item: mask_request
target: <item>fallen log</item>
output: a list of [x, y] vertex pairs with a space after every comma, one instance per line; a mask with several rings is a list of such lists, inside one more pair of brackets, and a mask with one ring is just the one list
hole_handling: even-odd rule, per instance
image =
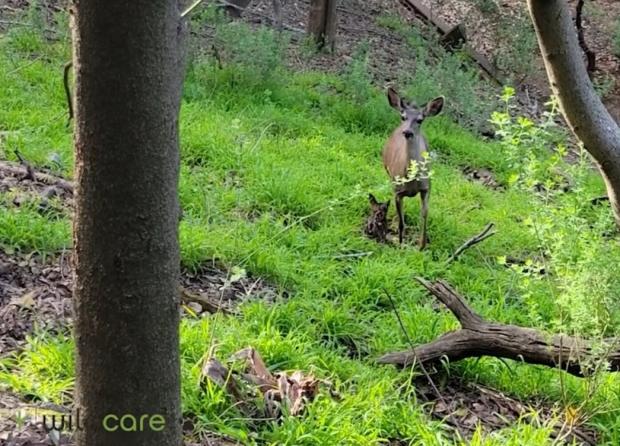
[[[412, 350], [389, 353], [378, 359], [378, 363], [395, 365], [405, 367], [415, 363], [430, 364], [446, 359], [452, 362], [472, 357], [488, 356], [511, 359], [527, 363], [559, 368], [573, 375], [581, 377], [591, 374], [593, 365], [602, 363], [594, 352], [601, 349], [594, 349], [591, 341], [565, 335], [551, 335], [534, 329], [511, 325], [488, 322], [470, 308], [464, 298], [457, 293], [449, 284], [441, 280], [432, 283], [420, 278], [415, 279], [449, 309], [461, 324], [461, 329], [444, 334], [434, 341], [419, 346]], [[607, 352], [604, 356], [610, 371], [620, 371], [620, 339], [605, 339]]]
[[[433, 14], [433, 9], [428, 7], [420, 0], [400, 0], [400, 3], [406, 8], [410, 10], [420, 19], [435, 28], [442, 37], [441, 41], [445, 48], [449, 50], [453, 50], [462, 47], [467, 40], [465, 27], [462, 23], [455, 26], [451, 26], [438, 16]], [[499, 85], [503, 85], [504, 81], [497, 70], [487, 58], [470, 47], [464, 47], [464, 51], [483, 71], [488, 77]]]
[[47, 184], [47, 185], [59, 187], [69, 193], [73, 193], [73, 184], [65, 179], [46, 173], [34, 170], [27, 167], [6, 161], [0, 160], [0, 170], [8, 173], [14, 176], [18, 176]]

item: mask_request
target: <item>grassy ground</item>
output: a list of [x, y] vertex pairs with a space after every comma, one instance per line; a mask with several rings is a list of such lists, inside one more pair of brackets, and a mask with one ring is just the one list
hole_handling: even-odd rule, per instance
[[[414, 275], [445, 279], [463, 293], [483, 316], [494, 320], [552, 330], [574, 328], [564, 318], [558, 296], [569, 289], [582, 291], [573, 298], [585, 301], [598, 283], [606, 296], [620, 289], [611, 277], [601, 285], [600, 276], [620, 259], [616, 239], [601, 235], [610, 228], [609, 209], [586, 207], [585, 198], [603, 194], [602, 182], [589, 172], [576, 190], [547, 200], [516, 186], [500, 192], [466, 180], [460, 166], [491, 167], [501, 181], [508, 182], [512, 171], [499, 145], [481, 141], [444, 116], [424, 124], [435, 157], [429, 233], [432, 245], [422, 254], [415, 247], [419, 205], [416, 199], [406, 201], [408, 236], [405, 246], [379, 245], [362, 236], [368, 191], [386, 200], [391, 190], [380, 160], [380, 150], [390, 130], [399, 122], [381, 91], [365, 85], [365, 96], [354, 95], [346, 78], [329, 77], [318, 73], [288, 73], [274, 69], [257, 76], [255, 67], [232, 65], [219, 70], [209, 59], [196, 58], [189, 66], [181, 115], [182, 166], [180, 192], [184, 215], [180, 231], [183, 264], [190, 268], [214, 258], [265, 277], [289, 293], [289, 298], [268, 306], [260, 302], [246, 303], [239, 317], [185, 318], [181, 326], [184, 412], [195, 415], [197, 428], [221, 432], [248, 443], [300, 445], [371, 445], [394, 437], [416, 445], [455, 444], [424, 412], [411, 381], [412, 372], [377, 366], [373, 360], [384, 353], [409, 347], [382, 289], [392, 294], [414, 343], [427, 342], [458, 325], [448, 313], [434, 309], [433, 301], [411, 280]], [[71, 133], [67, 127], [61, 69], [70, 54], [66, 42], [48, 43], [33, 28], [12, 28], [0, 41], [0, 107], [1, 156], [12, 159], [15, 147], [37, 166], [49, 165], [70, 178], [72, 170]], [[220, 358], [251, 344], [273, 369], [302, 369], [333, 382], [343, 399], [337, 402], [323, 392], [301, 417], [285, 417], [280, 423], [247, 420], [216, 386], [198, 387], [201, 358], [214, 343]], [[558, 414], [584, 417], [603, 432], [603, 444], [620, 444], [620, 380], [605, 372], [590, 380], [580, 380], [554, 371], [510, 361], [479, 359], [448, 365], [446, 373], [489, 385], [511, 395], [557, 403]], [[72, 340], [37, 334], [23, 353], [0, 361], [0, 386], [32, 397], [68, 404], [73, 384]], [[0, 247], [51, 254], [71, 244], [69, 220], [50, 220], [28, 207], [15, 207], [0, 199]], [[550, 425], [522, 422], [492, 434], [476, 434], [471, 444], [550, 445]], [[498, 234], [463, 255], [459, 261], [447, 267], [444, 261], [466, 239], [481, 230], [488, 221], [496, 223]], [[555, 273], [541, 277], [522, 268], [507, 268], [502, 260], [506, 255], [542, 264]], [[603, 319], [601, 334], [618, 331], [612, 314]], [[341, 255], [372, 251], [372, 255], [356, 258]]]

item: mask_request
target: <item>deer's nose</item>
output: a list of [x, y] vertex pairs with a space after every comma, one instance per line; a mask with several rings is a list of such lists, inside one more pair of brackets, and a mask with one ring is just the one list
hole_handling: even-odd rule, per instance
[[414, 136], [413, 132], [410, 130], [408, 129], [404, 131], [403, 132], [404, 137], [408, 139]]

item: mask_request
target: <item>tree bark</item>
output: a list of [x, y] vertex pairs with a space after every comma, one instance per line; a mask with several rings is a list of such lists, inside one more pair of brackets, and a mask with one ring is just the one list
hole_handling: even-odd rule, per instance
[[72, 0], [73, 60], [76, 77], [75, 154], [76, 211], [73, 228], [75, 278], [74, 287], [76, 358], [76, 408], [79, 412], [81, 428], [76, 433], [77, 446], [179, 446], [181, 442], [179, 339], [179, 304], [178, 187], [179, 163], [178, 119], [184, 68], [183, 42], [185, 31], [176, 0]]
[[335, 42], [337, 27], [337, 0], [311, 0], [310, 4], [308, 26], [307, 30], [314, 40], [319, 48], [324, 48], [329, 51], [333, 52], [335, 48]]
[[581, 48], [586, 57], [586, 70], [591, 78], [593, 73], [596, 68], [596, 56], [594, 52], [590, 50], [586, 42], [582, 23], [583, 13], [583, 9], [585, 0], [578, 0], [575, 10], [575, 25], [577, 29], [578, 41]]
[[236, 18], [240, 18], [245, 10], [250, 4], [251, 0], [226, 0], [224, 4], [225, 10], [229, 15], [231, 17]]
[[534, 25], [552, 89], [559, 99], [562, 112], [572, 130], [598, 164], [606, 184], [610, 201], [617, 224], [620, 228], [620, 129], [605, 107], [595, 91], [584, 64], [575, 29], [566, 0], [528, 0], [529, 9]]
[[[471, 357], [490, 356], [511, 359], [528, 363], [560, 368], [576, 376], [583, 376], [592, 372], [592, 364], [603, 364], [594, 355], [591, 343], [583, 339], [562, 335], [549, 335], [530, 328], [487, 322], [470, 308], [462, 297], [446, 283], [442, 281], [430, 283], [418, 277], [420, 283], [449, 309], [459, 321], [463, 328], [445, 334], [434, 341], [417, 347], [411, 350], [386, 354], [377, 361], [383, 364], [391, 364], [405, 367], [418, 362], [424, 364], [436, 363], [445, 358], [452, 362]], [[612, 371], [620, 371], [620, 339], [609, 339], [604, 342], [611, 347], [604, 359], [608, 361]]]

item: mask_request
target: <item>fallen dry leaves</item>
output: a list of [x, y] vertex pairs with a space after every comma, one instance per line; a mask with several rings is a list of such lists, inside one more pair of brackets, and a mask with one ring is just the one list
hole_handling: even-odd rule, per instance
[[229, 360], [229, 368], [211, 355], [204, 361], [201, 376], [201, 381], [208, 380], [223, 388], [230, 395], [241, 410], [249, 416], [277, 419], [285, 415], [296, 416], [301, 415], [308, 402], [312, 402], [319, 392], [320, 385], [325, 384], [330, 390], [332, 397], [337, 396], [329, 382], [317, 378], [311, 374], [300, 371], [271, 373], [258, 352], [253, 348], [249, 347], [235, 353]]

